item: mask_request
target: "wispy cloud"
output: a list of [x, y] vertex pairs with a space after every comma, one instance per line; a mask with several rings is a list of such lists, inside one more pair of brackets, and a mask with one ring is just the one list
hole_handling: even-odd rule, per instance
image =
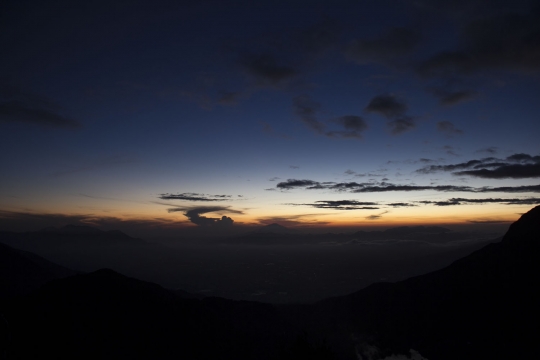
[[454, 124], [448, 121], [441, 121], [437, 123], [437, 130], [449, 136], [460, 135], [464, 134], [463, 130], [456, 128]]
[[163, 194], [160, 194], [159, 198], [163, 200], [175, 200], [196, 201], [209, 202], [222, 201], [231, 200], [232, 196], [230, 195], [212, 195], [208, 194], [190, 193], [186, 193], [172, 194], [167, 193]]
[[421, 168], [415, 171], [424, 174], [434, 173], [439, 171], [452, 172], [454, 175], [496, 179], [513, 178], [533, 178], [540, 177], [540, 156], [534, 156], [522, 153], [518, 153], [510, 156], [504, 159], [500, 159], [492, 157], [472, 160], [461, 163], [446, 165], [432, 165]]
[[441, 192], [466, 192], [481, 193], [498, 192], [515, 193], [540, 192], [540, 185], [502, 186], [504, 187], [476, 187], [456, 185], [425, 185], [403, 184], [394, 184], [385, 182], [373, 183], [343, 182], [339, 183], [333, 182], [319, 182], [307, 179], [289, 179], [276, 185], [276, 189], [281, 190], [303, 189], [310, 190], [322, 190], [320, 189], [333, 190], [339, 192], [365, 193], [378, 192], [395, 192], [399, 191], [403, 192], [420, 191], [424, 191], [429, 190]]
[[456, 198], [452, 198], [447, 200], [441, 201], [419, 201], [419, 203], [424, 204], [430, 204], [438, 206], [448, 206], [470, 204], [491, 204], [495, 203], [509, 205], [535, 205], [540, 204], [540, 198], [494, 198], [478, 199]]
[[370, 215], [365, 217], [365, 219], [370, 220], [377, 220], [381, 219], [383, 215], [389, 213], [389, 211], [385, 211], [378, 214], [376, 214]]
[[292, 203], [286, 205], [301, 206], [309, 206], [317, 208], [327, 209], [342, 210], [376, 210], [380, 208], [376, 206], [380, 205], [375, 202], [364, 202], [353, 200], [322, 200], [320, 201], [315, 201], [314, 203], [310, 203], [296, 204]]

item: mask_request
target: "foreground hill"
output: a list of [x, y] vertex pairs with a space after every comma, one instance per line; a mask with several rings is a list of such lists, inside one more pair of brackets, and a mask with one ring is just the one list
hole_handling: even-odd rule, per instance
[[15, 249], [0, 243], [0, 298], [8, 298], [29, 293], [36, 290], [46, 283], [52, 280], [70, 276], [75, 274], [76, 272], [64, 267], [60, 266], [30, 252]]
[[23, 359], [53, 357], [58, 359], [89, 358], [132, 359], [137, 358], [236, 359], [398, 359], [391, 354], [412, 354], [414, 359], [532, 359], [537, 351], [537, 340], [540, 335], [537, 305], [540, 299], [535, 290], [540, 276], [538, 257], [540, 253], [540, 207], [535, 207], [513, 224], [501, 242], [489, 245], [441, 270], [395, 283], [378, 283], [350, 295], [333, 298], [311, 305], [272, 305], [215, 298], [197, 299], [180, 296], [157, 285], [125, 277], [108, 269], [53, 281], [30, 295], [2, 303], [3, 322], [0, 337], [7, 357]]

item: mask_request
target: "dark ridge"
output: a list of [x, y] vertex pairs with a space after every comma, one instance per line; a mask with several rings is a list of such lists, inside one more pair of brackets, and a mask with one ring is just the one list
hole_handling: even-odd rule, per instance
[[39, 256], [29, 252], [18, 250], [0, 243], [0, 298], [10, 298], [29, 293], [37, 289], [46, 283], [52, 280], [73, 275], [77, 272], [53, 263]]
[[352, 352], [353, 347], [367, 349], [375, 345], [382, 354], [407, 353], [410, 348], [414, 349], [430, 360], [436, 359], [528, 358], [534, 353], [540, 330], [537, 325], [540, 319], [537, 308], [540, 298], [535, 285], [540, 282], [540, 264], [538, 260], [540, 253], [540, 207], [535, 207], [510, 227], [502, 242], [490, 244], [457, 261], [441, 270], [395, 283], [378, 283], [347, 296], [325, 300], [317, 305], [317, 310], [309, 315], [325, 319], [317, 323], [325, 327], [330, 323], [339, 324], [341, 336], [345, 335], [342, 331], [353, 332], [359, 335], [353, 344], [344, 345]]
[[8, 358], [27, 359], [53, 357], [57, 359], [90, 358], [130, 359], [135, 358], [172, 359], [306, 359], [379, 360], [395, 354], [409, 354], [412, 348], [428, 360], [526, 359], [535, 358], [540, 330], [539, 295], [536, 286], [540, 281], [540, 207], [535, 207], [510, 227], [502, 242], [490, 244], [440, 270], [394, 283], [378, 283], [346, 296], [331, 298], [312, 305], [273, 305], [216, 298], [193, 299], [180, 297], [158, 285], [126, 277], [108, 269], [52, 281], [29, 295], [10, 301], [1, 301], [4, 322], [0, 324], [0, 344]]

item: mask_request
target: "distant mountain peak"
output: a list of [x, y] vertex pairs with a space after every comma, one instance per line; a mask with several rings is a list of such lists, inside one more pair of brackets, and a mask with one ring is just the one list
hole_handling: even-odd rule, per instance
[[512, 224], [507, 232], [503, 238], [502, 242], [519, 242], [521, 243], [533, 241], [540, 241], [539, 235], [540, 233], [540, 205], [530, 210], [526, 213], [521, 216], [517, 221]]

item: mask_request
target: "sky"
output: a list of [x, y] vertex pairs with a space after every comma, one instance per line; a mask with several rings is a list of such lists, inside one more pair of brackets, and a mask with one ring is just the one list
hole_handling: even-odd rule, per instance
[[136, 231], [175, 234], [198, 229], [218, 233], [275, 223], [305, 229], [383, 227], [417, 224], [507, 225], [540, 201], [540, 100], [540, 8], [535, 1], [440, 0], [270, 1], [7, 1], [0, 4], [0, 229], [21, 231], [77, 223]]

